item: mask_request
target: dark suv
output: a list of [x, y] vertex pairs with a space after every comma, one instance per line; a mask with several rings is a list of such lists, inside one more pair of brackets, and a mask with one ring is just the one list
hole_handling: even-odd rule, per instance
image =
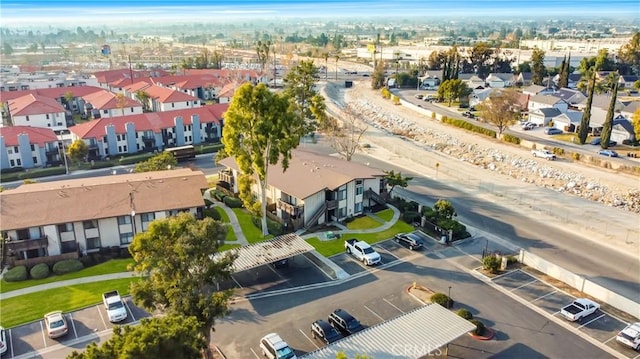
[[348, 335], [355, 333], [363, 329], [359, 321], [347, 312], [341, 309], [336, 309], [330, 314], [328, 318], [328, 322], [343, 335], [347, 336]]
[[320, 319], [312, 323], [311, 328], [311, 333], [313, 338], [322, 340], [324, 343], [329, 344], [341, 338], [341, 335], [337, 332], [335, 328], [331, 326], [328, 322]]
[[413, 250], [423, 247], [424, 242], [417, 234], [413, 233], [403, 233], [395, 235], [394, 240], [401, 245], [405, 246], [411, 250]]

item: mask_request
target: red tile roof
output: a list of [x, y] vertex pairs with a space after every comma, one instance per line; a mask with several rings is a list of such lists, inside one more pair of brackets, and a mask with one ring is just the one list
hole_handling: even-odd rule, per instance
[[[93, 108], [102, 110], [107, 109], [119, 109], [117, 101], [117, 95], [107, 90], [102, 90], [102, 91], [89, 94], [82, 97], [86, 102], [91, 103]], [[124, 108], [135, 107], [141, 107], [142, 105], [138, 102], [128, 97], [125, 97], [126, 101]]]
[[120, 86], [115, 86], [116, 82], [121, 85], [131, 84], [132, 80], [148, 77], [161, 77], [170, 75], [170, 73], [164, 70], [158, 69], [145, 71], [141, 71], [126, 69], [113, 70], [101, 71], [93, 73], [99, 84], [108, 84], [115, 87], [122, 87]]
[[151, 98], [156, 99], [161, 103], [168, 103], [190, 101], [200, 101], [197, 97], [169, 88], [156, 85], [152, 85], [145, 89], [145, 91], [149, 96]]
[[259, 77], [258, 72], [254, 70], [242, 69], [237, 70], [227, 69], [183, 69], [183, 75], [213, 75], [222, 78], [232, 78], [243, 77], [241, 78], [249, 77], [255, 79]]
[[4, 137], [5, 146], [18, 146], [18, 134], [28, 134], [29, 138], [31, 144], [38, 144], [39, 146], [43, 146], [47, 143], [55, 142], [59, 140], [51, 128], [47, 128], [24, 126], [9, 126], [9, 127], [0, 127], [0, 136]]
[[65, 94], [70, 92], [76, 97], [81, 97], [88, 94], [99, 91], [104, 91], [103, 88], [91, 86], [72, 86], [70, 87], [50, 88], [44, 89], [40, 89], [16, 91], [4, 91], [0, 92], [0, 101], [4, 102], [18, 98], [29, 94], [33, 94], [51, 98], [63, 98]]
[[217, 87], [223, 86], [226, 82], [226, 80], [211, 74], [200, 74], [198, 75], [176, 75], [150, 79], [154, 83], [165, 87], [172, 86], [182, 89], [187, 89], [206, 88], [210, 86]]
[[116, 134], [126, 134], [125, 123], [134, 123], [136, 131], [151, 131], [158, 133], [163, 129], [175, 127], [174, 120], [175, 117], [182, 117], [184, 126], [192, 124], [191, 119], [191, 115], [198, 115], [201, 123], [213, 123], [220, 124], [222, 118], [222, 114], [228, 109], [228, 104], [216, 104], [197, 108], [160, 112], [155, 112], [108, 118], [102, 118], [74, 126], [68, 129], [81, 139], [98, 138], [106, 134], [105, 126], [114, 125]]
[[122, 88], [126, 91], [130, 93], [134, 93], [141, 90], [143, 91], [150, 86], [151, 86], [151, 82], [148, 82], [144, 80], [136, 82], [134, 84], [128, 85]]
[[64, 113], [65, 111], [61, 104], [56, 101], [55, 99], [38, 95], [30, 94], [8, 101], [10, 116], [20, 116], [33, 115], [57, 113]]

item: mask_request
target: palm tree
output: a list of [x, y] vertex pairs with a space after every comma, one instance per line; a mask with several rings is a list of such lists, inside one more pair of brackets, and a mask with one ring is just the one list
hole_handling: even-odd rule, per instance
[[337, 53], [335, 56], [336, 66], [336, 70], [335, 72], [336, 76], [336, 80], [338, 80], [338, 62], [340, 58], [340, 57]]
[[327, 80], [328, 72], [328, 61], [329, 53], [327, 52], [325, 52], [323, 56], [325, 61], [325, 81]]

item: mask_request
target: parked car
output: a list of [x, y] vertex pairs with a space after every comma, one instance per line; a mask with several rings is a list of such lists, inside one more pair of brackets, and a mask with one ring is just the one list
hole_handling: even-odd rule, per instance
[[461, 114], [465, 117], [471, 118], [469, 119], [475, 119], [476, 117], [474, 113], [473, 115], [473, 113], [469, 111], [466, 111]]
[[556, 160], [556, 155], [548, 150], [532, 150], [531, 152], [533, 156], [534, 157], [538, 157], [543, 158], [549, 160]]
[[328, 318], [328, 322], [339, 332], [344, 336], [349, 336], [347, 335], [353, 334], [363, 329], [361, 323], [355, 318], [343, 309], [336, 309], [330, 314]]
[[616, 337], [616, 340], [620, 343], [629, 347], [635, 350], [640, 350], [640, 322], [629, 324], [629, 325], [619, 332]]
[[589, 299], [583, 298], [577, 298], [572, 303], [563, 307], [560, 312], [564, 317], [570, 321], [579, 321], [584, 318], [596, 312], [600, 307], [600, 305]]
[[618, 157], [618, 153], [616, 151], [612, 150], [600, 150], [598, 153], [599, 155], [611, 157]]
[[424, 245], [424, 241], [417, 234], [413, 233], [401, 233], [396, 235], [395, 235], [394, 239], [396, 243], [398, 243], [410, 249], [410, 250], [414, 250], [420, 248]]
[[423, 99], [424, 96], [421, 94], [416, 94], [415, 97], [417, 99]]
[[3, 327], [0, 327], [0, 355], [1, 355], [7, 352], [8, 348], [6, 338], [6, 333]]
[[562, 130], [555, 128], [551, 127], [544, 129], [544, 133], [547, 135], [553, 135], [562, 134], [563, 132]]
[[270, 359], [297, 359], [296, 355], [286, 342], [276, 333], [270, 333], [263, 337], [260, 341], [260, 346], [263, 356], [264, 356]]
[[61, 311], [54, 311], [44, 315], [44, 320], [46, 329], [49, 337], [52, 338], [57, 338], [66, 335], [68, 332], [68, 327], [66, 319]]
[[345, 241], [345, 248], [346, 252], [365, 264], [366, 265], [370, 266], [381, 263], [381, 256], [366, 242], [355, 239], [350, 239]]
[[342, 338], [338, 331], [325, 320], [320, 319], [315, 321], [311, 324], [311, 334], [314, 339], [318, 339], [325, 343], [325, 344], [329, 344], [337, 340]]
[[536, 125], [534, 123], [530, 122], [526, 122], [522, 124], [522, 129], [526, 131], [535, 129]]
[[[589, 143], [592, 145], [600, 145], [601, 143], [601, 138], [599, 137], [595, 138]], [[617, 145], [617, 142], [615, 141], [611, 141], [610, 139], [608, 146], [609, 147], [613, 147]]]
[[116, 290], [112, 291], [106, 292], [102, 295], [103, 299], [103, 303], [106, 310], [109, 321], [113, 323], [117, 322], [121, 322], [127, 318], [128, 314], [123, 301], [119, 294], [120, 293]]

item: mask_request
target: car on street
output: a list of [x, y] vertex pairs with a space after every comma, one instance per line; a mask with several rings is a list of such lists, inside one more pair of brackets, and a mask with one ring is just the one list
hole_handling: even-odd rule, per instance
[[616, 337], [617, 342], [632, 348], [637, 351], [640, 350], [640, 322], [630, 324], [619, 332]]
[[260, 346], [263, 356], [264, 356], [270, 359], [297, 359], [296, 355], [286, 342], [276, 333], [271, 333], [264, 336], [260, 341]]
[[1, 355], [7, 352], [8, 348], [6, 338], [6, 333], [4, 328], [2, 327], [0, 327], [0, 355]]
[[612, 150], [601, 150], [597, 152], [599, 153], [598, 154], [603, 156], [614, 157], [618, 157], [618, 153], [616, 151]]
[[363, 327], [359, 321], [354, 317], [346, 311], [342, 309], [336, 309], [329, 315], [328, 320], [329, 324], [333, 326], [338, 332], [344, 336], [349, 336], [347, 335], [353, 334], [363, 329]]
[[424, 96], [421, 94], [416, 94], [415, 97], [417, 99], [423, 99]]
[[467, 117], [471, 119], [475, 119], [476, 117], [474, 113], [473, 115], [473, 113], [469, 111], [466, 111], [462, 113], [462, 116]]
[[[601, 143], [601, 138], [599, 137], [595, 138], [589, 143], [592, 145], [600, 145]], [[615, 141], [611, 141], [610, 139], [608, 146], [609, 147], [613, 147], [617, 145], [617, 142]]]
[[410, 250], [414, 250], [420, 248], [424, 245], [424, 241], [417, 234], [413, 233], [401, 233], [394, 236], [394, 241], [410, 249]]
[[315, 321], [311, 325], [311, 334], [314, 339], [318, 339], [325, 343], [325, 344], [329, 344], [341, 338], [341, 336], [336, 329], [332, 326], [326, 321], [320, 319]]
[[57, 338], [66, 335], [68, 332], [68, 327], [66, 319], [61, 311], [54, 311], [44, 315], [45, 328], [46, 328], [48, 336], [51, 338]]
[[547, 135], [553, 135], [562, 134], [563, 132], [562, 130], [555, 128], [551, 127], [544, 129], [544, 133]]

